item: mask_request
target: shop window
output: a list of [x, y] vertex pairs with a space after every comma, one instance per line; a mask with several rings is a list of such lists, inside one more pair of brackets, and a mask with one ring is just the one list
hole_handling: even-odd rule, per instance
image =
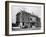
[[24, 27], [24, 23], [23, 21], [23, 25]]

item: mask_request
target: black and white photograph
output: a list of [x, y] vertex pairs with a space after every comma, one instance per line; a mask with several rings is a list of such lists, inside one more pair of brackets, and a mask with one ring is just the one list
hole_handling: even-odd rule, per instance
[[17, 31], [22, 30], [40, 30], [41, 28], [41, 6], [24, 6], [20, 5], [22, 6], [18, 5], [12, 5], [11, 8], [11, 13], [12, 17], [11, 15], [12, 19], [12, 31], [16, 31], [19, 30]]
[[9, 34], [28, 34], [31, 33], [29, 34], [37, 33], [35, 34], [40, 33], [44, 33], [44, 3], [33, 3], [29, 2], [31, 3], [27, 2], [10, 2], [6, 5], [9, 6], [7, 10], [8, 10], [9, 14], [6, 15], [9, 15]]

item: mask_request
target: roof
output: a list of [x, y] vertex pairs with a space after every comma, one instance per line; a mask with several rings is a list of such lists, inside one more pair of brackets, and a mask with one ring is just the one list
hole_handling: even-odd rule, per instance
[[38, 16], [32, 14], [25, 11], [21, 11], [16, 14], [17, 15], [18, 15], [22, 13], [30, 15], [34, 17], [37, 17], [38, 19]]

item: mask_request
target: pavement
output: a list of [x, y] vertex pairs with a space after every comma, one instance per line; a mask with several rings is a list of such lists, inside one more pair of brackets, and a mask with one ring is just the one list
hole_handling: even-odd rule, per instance
[[26, 28], [23, 29], [19, 27], [12, 27], [12, 30], [15, 31], [22, 31], [27, 30], [25, 31], [30, 30], [40, 30], [41, 27], [38, 27]]

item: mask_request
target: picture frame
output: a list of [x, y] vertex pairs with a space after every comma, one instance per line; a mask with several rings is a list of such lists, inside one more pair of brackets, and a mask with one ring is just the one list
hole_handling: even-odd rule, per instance
[[[16, 36], [17, 35], [18, 36], [18, 35], [33, 35], [33, 34], [45, 34], [45, 3], [38, 3], [38, 2], [20, 2], [20, 1], [5, 1], [5, 34], [6, 36]], [[37, 19], [37, 23], [33, 22], [36, 21], [35, 18]], [[29, 21], [29, 20], [32, 20], [32, 21]], [[39, 20], [39, 23], [38, 23], [38, 20]], [[19, 12], [18, 14], [17, 12]], [[23, 16], [21, 17], [21, 15]], [[36, 17], [35, 15], [37, 15]], [[23, 21], [21, 19], [23, 19]], [[28, 18], [28, 21], [27, 21]], [[34, 11], [32, 12], [32, 11]], [[31, 12], [31, 14], [30, 13]], [[30, 17], [30, 16], [32, 16]], [[18, 20], [18, 19], [20, 19]], [[29, 12], [29, 13], [28, 12]], [[22, 14], [21, 13], [22, 13]], [[16, 17], [16, 18], [15, 17]], [[18, 17], [19, 17], [19, 18]], [[31, 19], [32, 18], [32, 19]], [[34, 19], [33, 18], [34, 18]], [[19, 22], [18, 21], [19, 21]], [[16, 22], [16, 23], [15, 23]]]

